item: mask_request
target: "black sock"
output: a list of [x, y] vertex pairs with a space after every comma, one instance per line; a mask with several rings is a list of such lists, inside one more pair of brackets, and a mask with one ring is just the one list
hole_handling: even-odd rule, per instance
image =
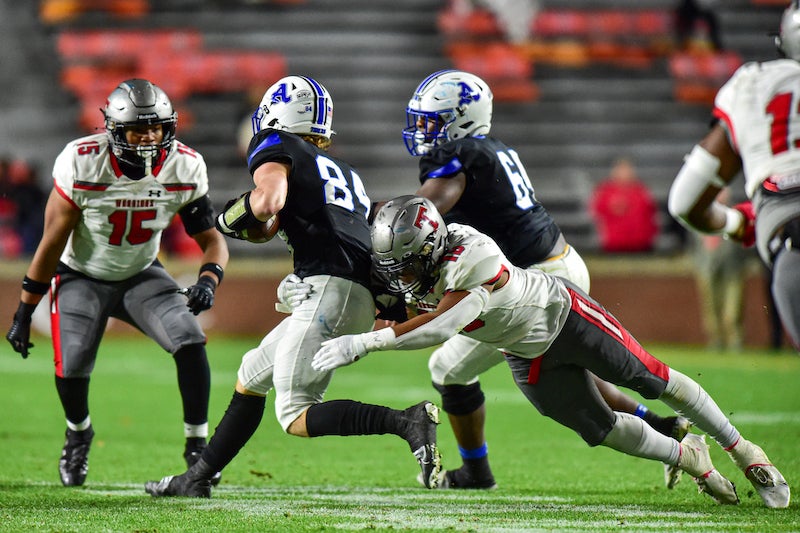
[[202, 457], [213, 472], [218, 472], [223, 470], [237, 454], [255, 432], [259, 425], [262, 418], [265, 406], [266, 398], [262, 396], [245, 395], [234, 391], [233, 396], [225, 413], [203, 453]]
[[400, 434], [399, 411], [383, 406], [367, 404], [351, 400], [335, 400], [312, 405], [306, 413], [306, 428], [310, 437], [329, 435], [349, 436], [351, 435]]
[[192, 344], [179, 349], [173, 356], [176, 364], [178, 383], [183, 405], [183, 419], [185, 423], [195, 425], [205, 424], [208, 420], [208, 407], [210, 392], [210, 370], [204, 344]]
[[66, 419], [74, 424], [79, 424], [85, 420], [89, 416], [88, 395], [90, 378], [64, 378], [56, 376], [55, 379], [56, 388], [65, 414]]
[[674, 423], [674, 420], [662, 417], [650, 410], [649, 410], [643, 415], [643, 420], [659, 432], [667, 436], [671, 436]]

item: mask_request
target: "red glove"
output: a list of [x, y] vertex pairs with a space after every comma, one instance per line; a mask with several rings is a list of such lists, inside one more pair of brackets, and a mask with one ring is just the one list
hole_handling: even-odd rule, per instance
[[751, 201], [746, 201], [733, 206], [733, 208], [740, 212], [744, 217], [744, 224], [740, 235], [736, 235], [736, 239], [745, 247], [752, 247], [755, 243], [755, 213]]

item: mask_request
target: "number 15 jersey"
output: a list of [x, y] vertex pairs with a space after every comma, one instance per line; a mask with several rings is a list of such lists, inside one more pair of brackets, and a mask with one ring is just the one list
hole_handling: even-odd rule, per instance
[[138, 180], [131, 179], [123, 173], [116, 158], [110, 152], [106, 134], [102, 133], [80, 138], [68, 143], [55, 161], [53, 173], [55, 190], [82, 213], [80, 221], [72, 233], [60, 259], [72, 269], [94, 278], [109, 281], [117, 281], [129, 278], [147, 268], [156, 258], [159, 251], [162, 232], [170, 223], [175, 214], [185, 205], [206, 195], [208, 191], [207, 167], [199, 153], [177, 141], [167, 156], [154, 164], [152, 173]]

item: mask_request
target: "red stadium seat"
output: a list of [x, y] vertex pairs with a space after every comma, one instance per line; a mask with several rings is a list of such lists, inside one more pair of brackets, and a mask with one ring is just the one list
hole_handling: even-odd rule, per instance
[[742, 63], [742, 59], [737, 53], [730, 51], [723, 51], [719, 52], [682, 52], [673, 54], [669, 61], [669, 70], [674, 82], [673, 94], [677, 100], [689, 103], [711, 104], [719, 87], [731, 76]]
[[[84, 129], [91, 131], [97, 127], [98, 117], [97, 109], [117, 84], [124, 79], [136, 77], [149, 79], [161, 87], [177, 107], [193, 93], [217, 93], [247, 90], [254, 85], [281, 78], [287, 74], [286, 57], [281, 53], [244, 50], [204, 50], [202, 34], [194, 29], [112, 31], [108, 30], [64, 31], [57, 38], [57, 49], [63, 60], [61, 83], [83, 103], [79, 122]], [[191, 116], [186, 112], [181, 112], [181, 124], [185, 129], [191, 122]]]

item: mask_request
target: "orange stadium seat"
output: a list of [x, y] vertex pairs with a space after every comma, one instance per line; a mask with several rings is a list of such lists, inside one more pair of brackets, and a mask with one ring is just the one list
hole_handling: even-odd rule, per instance
[[[538, 61], [570, 67], [582, 67], [593, 62], [603, 62], [631, 68], [645, 68], [651, 66], [654, 59], [664, 55], [671, 48], [672, 36], [672, 11], [665, 9], [624, 10], [620, 9], [553, 9], [543, 9], [531, 23], [531, 39], [526, 43], [519, 43], [515, 45], [523, 57], [529, 61]], [[493, 14], [485, 8], [476, 8], [463, 13], [450, 6], [440, 11], [437, 23], [441, 33], [451, 40], [473, 42], [484, 44], [502, 42], [502, 32]]]
[[109, 13], [120, 18], [140, 18], [149, 12], [150, 6], [148, 0], [42, 0], [39, 9], [39, 16], [41, 21], [46, 24], [58, 24], [68, 22], [80, 17], [83, 13], [96, 11]]

